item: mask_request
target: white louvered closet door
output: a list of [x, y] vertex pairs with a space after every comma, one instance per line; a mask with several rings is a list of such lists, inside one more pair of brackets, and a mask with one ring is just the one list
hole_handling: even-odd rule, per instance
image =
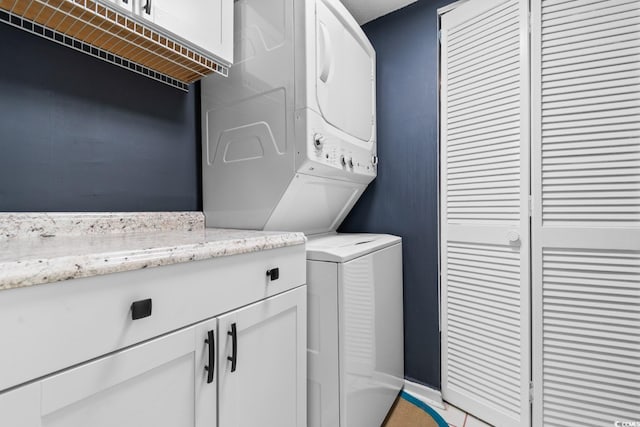
[[449, 402], [496, 426], [528, 426], [530, 422], [529, 386], [530, 372], [529, 223], [528, 202], [529, 188], [529, 72], [528, 0], [471, 0], [442, 16], [441, 29], [441, 245], [443, 397]]
[[547, 427], [582, 426], [613, 426], [615, 421], [640, 421], [640, 2], [636, 0], [532, 0], [532, 107], [533, 226], [532, 265], [534, 352], [533, 369], [534, 391], [534, 425]]

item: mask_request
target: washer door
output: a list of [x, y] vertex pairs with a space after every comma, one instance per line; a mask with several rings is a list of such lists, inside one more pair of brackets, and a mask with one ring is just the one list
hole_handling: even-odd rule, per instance
[[366, 142], [372, 139], [375, 126], [375, 51], [361, 29], [342, 4], [317, 0], [316, 5], [316, 61], [317, 65], [316, 76], [317, 98], [321, 114], [329, 123], [354, 137]]

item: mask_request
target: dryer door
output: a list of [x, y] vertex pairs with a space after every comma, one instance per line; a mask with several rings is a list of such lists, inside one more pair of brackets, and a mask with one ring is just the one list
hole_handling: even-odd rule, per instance
[[341, 3], [318, 0], [316, 4], [316, 76], [317, 98], [321, 114], [332, 125], [362, 141], [368, 142], [374, 137], [375, 121], [375, 51], [363, 32]]

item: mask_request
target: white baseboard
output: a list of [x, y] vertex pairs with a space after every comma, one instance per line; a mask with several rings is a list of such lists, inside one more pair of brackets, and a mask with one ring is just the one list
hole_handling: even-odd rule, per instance
[[442, 395], [440, 391], [426, 386], [421, 384], [410, 381], [405, 379], [404, 391], [416, 398], [429, 405], [441, 409], [445, 409], [444, 403], [442, 397]]

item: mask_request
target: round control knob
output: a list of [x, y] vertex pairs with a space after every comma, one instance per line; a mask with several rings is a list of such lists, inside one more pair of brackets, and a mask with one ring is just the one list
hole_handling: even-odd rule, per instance
[[352, 158], [349, 158], [348, 163], [349, 167], [353, 169], [354, 165], [354, 163]]
[[324, 138], [323, 136], [319, 134], [315, 134], [314, 137], [314, 147], [318, 150], [320, 150], [322, 148], [324, 140]]
[[341, 155], [340, 158], [340, 162], [343, 167], [345, 167], [347, 163], [344, 155]]

